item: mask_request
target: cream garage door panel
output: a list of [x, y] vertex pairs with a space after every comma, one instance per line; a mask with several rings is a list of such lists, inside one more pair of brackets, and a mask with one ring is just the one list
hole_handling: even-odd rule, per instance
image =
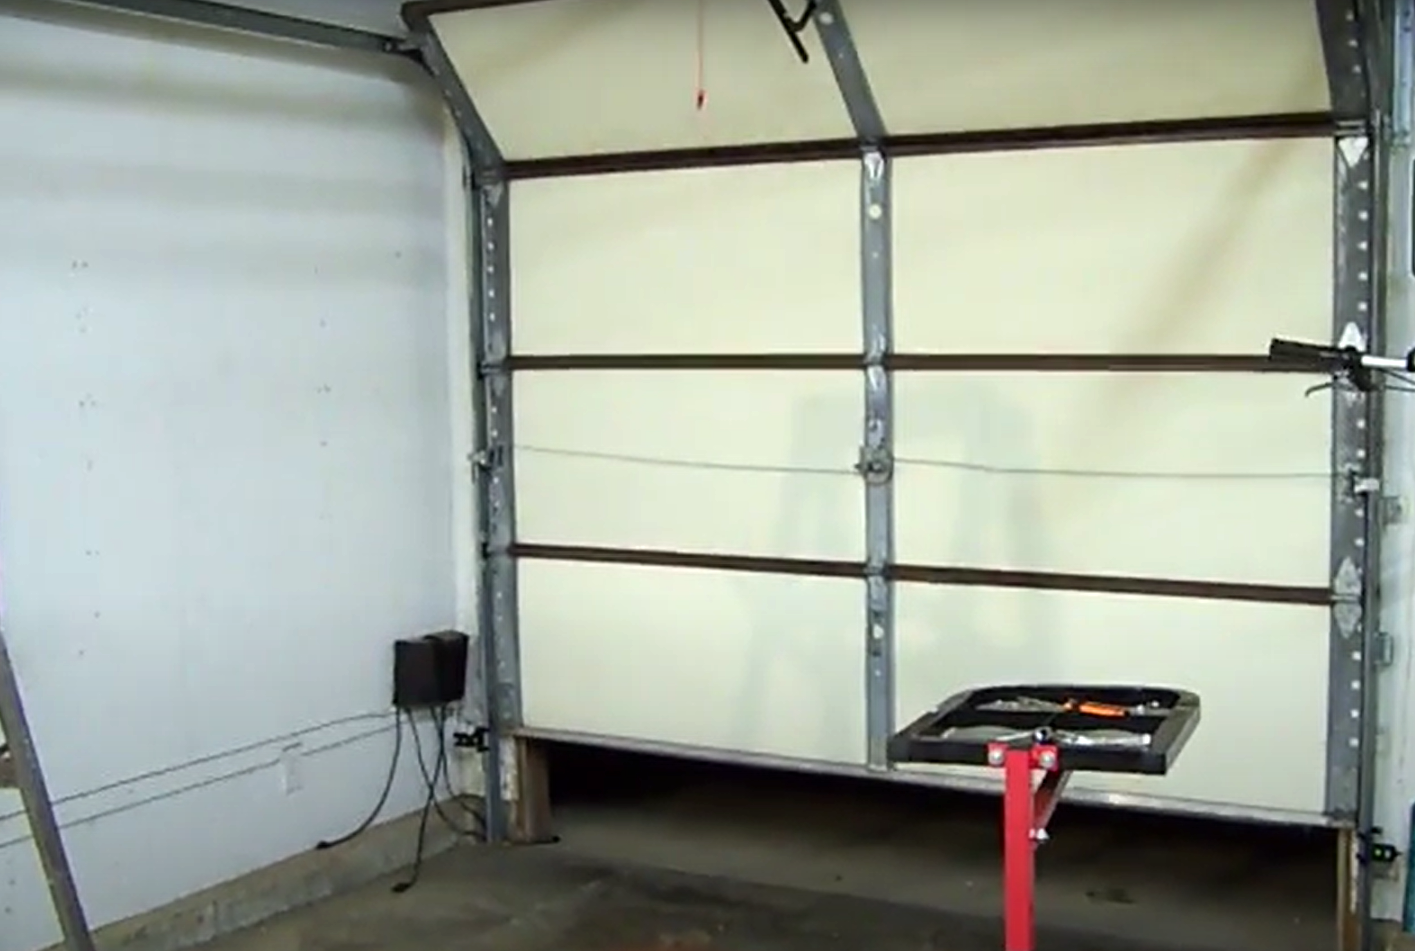
[[514, 351], [522, 353], [743, 353], [859, 350], [861, 336], [859, 311], [858, 164], [843, 162], [645, 173], [517, 182], [510, 191]]
[[522, 561], [519, 571], [521, 666], [524, 723], [532, 728], [576, 731], [608, 736], [857, 765], [864, 762], [863, 584], [857, 581], [639, 567]]
[[[1203, 707], [1201, 723], [1174, 770], [1165, 778], [1079, 774], [1073, 779], [1080, 788], [1319, 814], [1323, 806], [1326, 723], [1328, 610], [1318, 607], [1114, 596], [1060, 592], [901, 585], [897, 595], [896, 689], [898, 722], [903, 725], [958, 690], [1000, 683], [1099, 681], [1167, 685], [1198, 691]], [[986, 769], [947, 767], [959, 775], [989, 775]]]
[[641, 547], [771, 556], [864, 559], [864, 514], [859, 478], [853, 471], [863, 424], [860, 375], [848, 372], [550, 372], [519, 374], [515, 380], [518, 536], [528, 541], [619, 547]]
[[1330, 337], [1332, 226], [1332, 145], [1326, 138], [1151, 145], [902, 159], [894, 165], [894, 275], [897, 350], [1008, 353], [1087, 352], [1138, 353], [1261, 353], [1273, 335], [1323, 340]]
[[1312, 0], [1030, 0], [846, 0], [845, 12], [885, 122], [896, 134], [1327, 110], [1329, 105], [1321, 44]]
[[[435, 16], [432, 21], [458, 73], [504, 153], [514, 159], [852, 136], [852, 129], [828, 61], [812, 29], [801, 37], [812, 54], [807, 65], [798, 60], [767, 4], [758, 0], [598, 0], [594, 3], [546, 2], [499, 5]], [[695, 103], [700, 75], [707, 94], [702, 109]]]
[[1330, 400], [1325, 395], [1305, 398], [1309, 378], [1275, 374], [1018, 373], [901, 374], [896, 382], [896, 547], [901, 562], [1323, 586], [1328, 583], [1330, 468]]

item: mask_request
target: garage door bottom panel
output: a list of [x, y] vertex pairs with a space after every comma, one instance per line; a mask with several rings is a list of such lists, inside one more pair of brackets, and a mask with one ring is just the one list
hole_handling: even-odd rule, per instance
[[[655, 756], [836, 777], [853, 777], [983, 794], [1001, 794], [1002, 780], [989, 769], [966, 767], [907, 767], [891, 770], [877, 770], [858, 765], [667, 742], [646, 739], [525, 726], [515, 732], [522, 738]], [[1062, 802], [1134, 811], [1224, 820], [1307, 827], [1335, 827], [1340, 823], [1321, 813], [1243, 805], [1116, 790], [1087, 784], [1087, 774], [1077, 774], [1068, 785]]]

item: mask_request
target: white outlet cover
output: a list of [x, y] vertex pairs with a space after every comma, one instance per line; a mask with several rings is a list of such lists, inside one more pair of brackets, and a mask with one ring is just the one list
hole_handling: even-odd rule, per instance
[[302, 767], [303, 751], [302, 744], [296, 743], [283, 748], [280, 757], [280, 767], [282, 788], [287, 795], [299, 791], [302, 787]]

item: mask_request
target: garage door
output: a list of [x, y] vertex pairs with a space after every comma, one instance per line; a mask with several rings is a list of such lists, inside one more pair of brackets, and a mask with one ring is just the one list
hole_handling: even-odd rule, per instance
[[1263, 355], [1271, 336], [1318, 340], [1369, 329], [1369, 279], [1332, 240], [1370, 222], [1351, 197], [1371, 187], [1360, 141], [1335, 141], [1321, 33], [1309, 0], [1232, 3], [815, 3], [797, 20], [758, 0], [681, 3], [543, 1], [432, 13], [431, 22], [469, 98], [461, 110], [479, 180], [489, 574], [493, 705], [521, 733], [724, 758], [967, 784], [991, 782], [976, 770], [894, 771], [883, 759], [887, 734], [956, 690], [998, 682], [1145, 682], [1197, 690], [1205, 720], [1174, 773], [1163, 779], [1081, 775], [1073, 788], [1104, 801], [1317, 822], [1336, 814], [1359, 738], [1361, 652], [1344, 649], [1331, 607], [1334, 564], [1360, 571], [1364, 508], [1348, 479], [1332, 479], [1368, 406], [1360, 395], [1306, 397], [1314, 378], [1274, 371]]

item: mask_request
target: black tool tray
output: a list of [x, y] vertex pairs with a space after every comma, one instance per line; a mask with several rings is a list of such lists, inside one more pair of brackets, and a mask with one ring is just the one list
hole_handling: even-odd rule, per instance
[[[1201, 701], [1194, 692], [1159, 687], [1068, 684], [994, 686], [959, 692], [891, 737], [886, 752], [894, 763], [989, 765], [989, 747], [999, 743], [1011, 746], [1053, 745], [1057, 750], [1060, 770], [1164, 775], [1198, 725]], [[1105, 715], [1084, 710], [1108, 708]]]

